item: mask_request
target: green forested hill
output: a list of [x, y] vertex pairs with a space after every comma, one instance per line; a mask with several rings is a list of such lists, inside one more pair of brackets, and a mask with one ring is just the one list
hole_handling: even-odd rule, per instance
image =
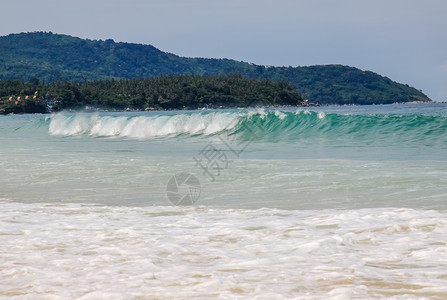
[[[142, 79], [109, 79], [103, 80], [70, 82], [66, 81], [54, 81], [50, 83], [45, 83], [33, 78], [26, 82], [18, 80], [0, 80], [0, 114], [17, 113], [40, 113], [48, 111], [49, 102], [52, 110], [79, 108], [91, 106], [98, 108], [151, 110], [213, 108], [248, 107], [260, 105], [279, 106], [297, 106], [303, 104], [303, 100], [298, 94], [294, 86], [287, 82], [262, 79], [251, 79], [236, 75], [214, 76], [184, 75], [171, 75]], [[56, 108], [53, 103], [57, 103]]]
[[72, 36], [40, 32], [15, 34], [0, 37], [0, 79], [15, 79], [28, 80], [33, 77], [50, 82], [57, 80], [75, 81], [120, 78], [131, 79], [153, 77], [176, 74], [221, 75], [238, 73], [245, 77], [271, 79], [276, 81], [285, 80], [294, 85], [303, 98], [322, 104], [374, 104], [415, 101], [430, 101], [428, 97], [416, 89], [393, 81], [375, 73], [341, 65], [326, 65], [303, 67], [266, 67], [228, 59], [185, 58], [161, 51], [153, 46], [127, 43], [117, 43], [112, 40], [101, 41], [80, 39]]

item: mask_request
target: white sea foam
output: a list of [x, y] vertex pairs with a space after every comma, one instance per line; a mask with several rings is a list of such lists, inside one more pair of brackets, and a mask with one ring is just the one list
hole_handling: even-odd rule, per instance
[[281, 120], [285, 118], [286, 116], [287, 115], [282, 112], [278, 110], [275, 110], [274, 114]]
[[97, 119], [97, 115], [94, 115], [89, 118], [87, 116], [79, 114], [71, 117], [67, 117], [61, 114], [58, 114], [53, 117], [50, 124], [49, 128], [49, 132], [53, 135], [60, 135], [64, 136], [77, 135], [85, 133], [91, 128], [91, 123]]
[[264, 108], [259, 108], [251, 110], [247, 113], [247, 115], [250, 119], [251, 118], [256, 115], [259, 115], [261, 119], [263, 119], [265, 118], [267, 114]]
[[308, 115], [312, 114], [312, 111], [308, 110], [309, 109], [304, 109], [304, 110], [300, 108], [296, 109], [294, 113], [297, 115], [304, 114], [304, 115]]
[[177, 136], [183, 134], [198, 135], [196, 134], [212, 135], [227, 130], [233, 129], [237, 124], [239, 115], [232, 113], [209, 113], [205, 114], [188, 114], [148, 116], [120, 117], [77, 114], [73, 116], [69, 116], [61, 114], [55, 115], [51, 120], [49, 131], [51, 135], [68, 136], [87, 134], [91, 136], [101, 136], [110, 137], [112, 136], [142, 139], [167, 136]]
[[447, 276], [447, 212], [406, 209], [382, 209], [299, 211], [288, 211], [272, 209], [242, 210], [195, 207], [119, 207], [73, 204], [24, 204], [2, 201], [0, 212], [0, 296], [71, 298], [89, 299], [106, 298], [234, 298], [244, 297], [316, 299], [377, 298], [393, 296], [393, 299], [445, 298], [447, 294], [445, 283]]

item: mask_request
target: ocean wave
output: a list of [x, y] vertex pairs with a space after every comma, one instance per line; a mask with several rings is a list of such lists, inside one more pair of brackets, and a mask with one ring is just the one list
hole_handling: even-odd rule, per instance
[[127, 116], [120, 115], [76, 114], [72, 115], [58, 114], [50, 118], [49, 131], [50, 135], [65, 136], [118, 137], [144, 140], [160, 137], [195, 136], [209, 136], [219, 134], [235, 135], [239, 138], [263, 141], [295, 141], [313, 139], [326, 140], [354, 140], [367, 143], [423, 143], [428, 145], [437, 144], [447, 145], [447, 118], [443, 116], [431, 116], [416, 114], [401, 115], [395, 114], [374, 114], [368, 115], [331, 113], [299, 109], [294, 111], [255, 109], [255, 110], [198, 112], [181, 113], [172, 115], [167, 114]]
[[181, 135], [213, 135], [225, 131], [232, 130], [236, 125], [238, 121], [238, 115], [230, 113], [216, 113], [198, 114], [189, 114], [146, 116], [135, 116], [131, 117], [121, 116], [106, 116], [79, 114], [66, 116], [62, 114], [56, 115], [52, 118], [49, 128], [50, 135], [68, 136], [81, 135], [87, 135], [95, 137], [123, 137], [139, 139], [148, 139], [158, 137], [173, 137]]

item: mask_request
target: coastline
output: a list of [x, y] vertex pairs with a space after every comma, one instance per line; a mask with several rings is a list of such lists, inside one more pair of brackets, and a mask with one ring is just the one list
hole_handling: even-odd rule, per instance
[[210, 106], [193, 109], [188, 108], [178, 109], [154, 109], [156, 108], [138, 109], [130, 108], [120, 109], [97, 107], [88, 105], [84, 107], [74, 108], [69, 108], [44, 112], [32, 112], [10, 113], [6, 113], [0, 110], [0, 115], [8, 115], [41, 114], [48, 114], [62, 112], [66, 112], [73, 113], [82, 112], [86, 113], [93, 112], [132, 112], [165, 111], [197, 111], [216, 110], [239, 109], [244, 109], [255, 108], [259, 107], [272, 109], [275, 108], [289, 108], [312, 107], [320, 107], [320, 105], [314, 103], [310, 103], [306, 105], [276, 105], [254, 106], [241, 107], [239, 106], [230, 106], [226, 107], [222, 106]]
[[98, 107], [88, 105], [83, 107], [62, 109], [53, 111], [41, 112], [36, 112], [6, 113], [0, 110], [0, 115], [13, 115], [36, 114], [50, 114], [62, 112], [75, 113], [81, 112], [85, 113], [96, 112], [130, 112], [165, 111], [197, 111], [216, 110], [239, 109], [259, 108], [258, 107], [271, 109], [292, 108], [301, 108], [324, 107], [364, 107], [382, 105], [409, 105], [438, 104], [447, 104], [447, 101], [413, 101], [409, 102], [399, 102], [388, 104], [370, 104], [366, 105], [352, 104], [346, 104], [342, 105], [336, 104], [326, 104], [322, 105], [315, 103], [311, 103], [300, 105], [275, 105], [253, 106], [242, 107], [238, 106], [230, 106], [226, 107], [220, 106], [209, 106], [192, 109], [187, 108], [181, 109], [157, 109], [153, 108], [145, 109], [139, 109], [129, 108], [121, 109]]

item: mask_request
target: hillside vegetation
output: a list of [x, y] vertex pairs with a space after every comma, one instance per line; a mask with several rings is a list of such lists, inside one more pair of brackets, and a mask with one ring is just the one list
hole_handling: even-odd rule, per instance
[[407, 85], [398, 83], [372, 72], [341, 65], [326, 65], [303, 67], [268, 67], [227, 59], [187, 58], [164, 52], [150, 45], [126, 43], [117, 43], [112, 40], [88, 40], [65, 35], [40, 32], [15, 34], [0, 37], [0, 79], [18, 79], [26, 81], [33, 77], [50, 82], [61, 80], [73, 81], [113, 79], [134, 79], [179, 74], [211, 75], [216, 76], [236, 73], [248, 78], [267, 79], [278, 81], [285, 80], [294, 85], [299, 94], [310, 101], [322, 104], [381, 104], [414, 101], [431, 101], [428, 97], [418, 90]]
[[130, 79], [70, 82], [66, 81], [55, 81], [49, 84], [40, 81], [35, 77], [26, 82], [18, 80], [0, 80], [0, 113], [40, 113], [48, 111], [48, 103], [57, 104], [55, 109], [78, 108], [89, 106], [121, 110], [125, 109], [142, 110], [215, 108], [244, 107], [255, 106], [259, 104], [274, 106], [292, 105], [296, 106], [302, 104], [302, 99], [291, 84], [284, 81], [279, 82], [263, 79], [250, 79], [237, 75], [220, 76], [170, 75], [144, 79]]

